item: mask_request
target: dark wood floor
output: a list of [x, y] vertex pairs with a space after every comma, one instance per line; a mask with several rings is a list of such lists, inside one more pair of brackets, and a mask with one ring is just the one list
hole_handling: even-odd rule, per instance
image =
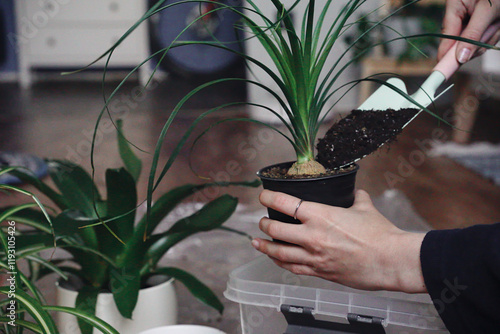
[[[407, 128], [396, 142], [361, 161], [357, 184], [375, 197], [392, 188], [400, 190], [410, 199], [417, 212], [434, 228], [453, 228], [500, 221], [500, 187], [447, 158], [428, 156], [429, 142], [438, 135], [443, 139], [450, 136], [450, 128], [427, 115], [422, 114]], [[90, 141], [98, 114], [103, 104], [100, 86], [94, 83], [57, 82], [48, 84], [36, 84], [30, 92], [22, 92], [14, 85], [0, 85], [0, 149], [4, 151], [24, 151], [43, 157], [71, 160], [90, 169]], [[158, 189], [157, 195], [170, 187], [190, 182], [202, 182], [189, 167], [189, 158], [193, 168], [199, 175], [234, 181], [254, 179], [256, 171], [266, 165], [293, 159], [293, 150], [285, 140], [269, 130], [248, 122], [223, 123], [202, 138], [190, 157], [188, 149], [183, 151]], [[134, 84], [127, 85], [119, 95], [119, 101], [111, 110], [114, 117], [124, 119], [125, 133], [129, 140], [146, 152], [137, 154], [146, 162], [139, 186], [141, 198], [145, 198], [147, 174], [154, 146], [162, 126], [180, 97], [192, 87], [182, 82], [171, 78], [148, 92], [143, 100], [133, 100]], [[212, 89], [186, 105], [171, 128], [163, 145], [161, 160], [163, 164], [174, 146], [196, 117], [208, 109], [222, 103], [245, 100], [244, 87], [231, 85]], [[232, 262], [222, 253], [213, 251], [211, 264], [191, 254], [173, 261], [183, 266], [194, 266], [196, 274], [202, 275], [221, 297], [225, 286], [227, 275], [231, 270], [257, 255], [248, 244], [248, 240], [223, 239], [226, 246], [243, 248], [244, 257]], [[227, 311], [222, 320], [212, 313], [206, 313], [206, 307], [198, 308], [190, 295], [181, 288], [181, 322], [211, 324], [229, 333], [236, 333], [239, 322], [237, 304], [226, 301]], [[116, 148], [116, 133], [109, 126], [100, 128], [95, 155], [97, 181], [102, 189], [104, 169], [122, 166]], [[498, 140], [497, 127], [500, 123], [499, 102], [491, 100], [484, 103], [473, 138]], [[257, 199], [260, 189], [233, 188], [228, 191], [239, 197], [241, 202], [252, 208], [261, 209]], [[214, 115], [201, 122], [196, 134], [223, 116]], [[21, 198], [0, 193], [1, 206], [16, 202]], [[235, 117], [246, 116], [244, 108], [233, 108], [223, 114]]]

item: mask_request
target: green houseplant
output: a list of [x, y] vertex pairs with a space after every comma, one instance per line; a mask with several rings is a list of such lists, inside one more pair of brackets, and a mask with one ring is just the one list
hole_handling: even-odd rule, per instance
[[[5, 185], [0, 185], [1, 190], [17, 192], [32, 197], [36, 203], [30, 203], [14, 206], [4, 210], [0, 215], [0, 222], [6, 222], [0, 229], [0, 266], [3, 280], [0, 289], [1, 298], [0, 303], [0, 333], [8, 334], [21, 332], [25, 329], [35, 333], [59, 333], [51, 312], [67, 313], [75, 316], [90, 327], [94, 327], [107, 334], [118, 334], [118, 332], [107, 323], [84, 311], [75, 308], [47, 305], [42, 293], [36, 285], [35, 281], [47, 274], [56, 273], [63, 279], [67, 278], [66, 274], [53, 264], [39, 255], [39, 248], [32, 243], [33, 239], [32, 231], [20, 230], [16, 220], [12, 219], [21, 212], [38, 206], [41, 210], [41, 218], [32, 223], [41, 230], [45, 230], [47, 234], [52, 234], [51, 221], [43, 206], [35, 195], [19, 188]], [[18, 263], [24, 261], [30, 270], [29, 275], [23, 273], [19, 267]], [[0, 171], [0, 175], [13, 170], [15, 168], [4, 168]], [[31, 319], [25, 317], [26, 313], [30, 315]]]
[[[106, 183], [107, 197], [103, 199], [91, 177], [82, 167], [66, 161], [48, 160], [50, 175], [57, 188], [53, 189], [40, 180], [21, 170], [10, 171], [23, 181], [34, 186], [57, 206], [56, 215], [47, 214], [53, 225], [54, 234], [41, 222], [45, 213], [28, 208], [9, 215], [16, 222], [34, 227], [36, 231], [30, 234], [29, 246], [37, 250], [52, 249], [56, 235], [57, 247], [67, 251], [71, 255], [64, 263], [58, 264], [60, 271], [76, 276], [81, 284], [77, 289], [76, 308], [95, 312], [98, 294], [104, 290], [110, 292], [121, 315], [127, 319], [131, 318], [139, 297], [139, 292], [150, 277], [159, 275], [179, 280], [201, 301], [222, 313], [223, 305], [209, 288], [188, 272], [174, 267], [160, 267], [159, 262], [169, 249], [193, 234], [218, 228], [234, 213], [238, 200], [230, 195], [222, 195], [206, 204], [198, 211], [177, 221], [166, 232], [154, 233], [160, 222], [186, 198], [208, 187], [233, 185], [258, 186], [260, 182], [187, 184], [173, 189], [159, 197], [151, 209], [150, 217], [136, 217], [138, 202], [136, 184], [141, 168], [141, 161], [135, 156], [122, 136], [118, 136], [120, 155], [126, 167], [106, 170]], [[93, 330], [83, 321], [78, 321], [83, 334]], [[117, 328], [122, 333], [127, 333], [127, 329]], [[10, 208], [5, 208], [0, 212], [9, 212]], [[174, 318], [177, 310], [171, 310]], [[153, 319], [147, 319], [150, 325]], [[173, 323], [158, 323], [164, 325]]]
[[[327, 61], [334, 48], [350, 29], [366, 22], [365, 18], [371, 13], [354, 20], [354, 15], [367, 0], [348, 0], [334, 17], [329, 17], [332, 0], [297, 0], [291, 1], [269, 0], [275, 10], [272, 14], [267, 14], [257, 0], [248, 0], [242, 5], [232, 5], [225, 1], [195, 0], [173, 1], [161, 0], [156, 2], [144, 16], [109, 50], [98, 59], [107, 58], [108, 62], [112, 60], [112, 53], [129, 34], [140, 24], [159, 12], [175, 6], [190, 4], [194, 7], [209, 3], [215, 4], [210, 11], [201, 11], [171, 45], [158, 51], [132, 71], [107, 99], [106, 108], [122, 85], [140, 66], [144, 66], [152, 58], [162, 59], [170, 50], [190, 45], [205, 45], [235, 52], [269, 76], [278, 88], [276, 90], [254, 80], [237, 78], [222, 78], [201, 85], [181, 99], [166, 122], [159, 136], [150, 173], [148, 193], [148, 214], [150, 214], [152, 194], [170, 167], [173, 159], [185, 143], [193, 128], [207, 115], [237, 104], [223, 105], [208, 111], [199, 117], [179, 141], [177, 148], [163, 167], [158, 165], [161, 147], [169, 128], [186, 101], [205, 88], [229, 81], [242, 81], [259, 87], [274, 97], [284, 112], [284, 117], [268, 106], [253, 102], [241, 102], [274, 114], [282, 122], [282, 127], [273, 126], [255, 120], [243, 119], [270, 127], [286, 138], [296, 153], [296, 161], [286, 165], [289, 174], [303, 176], [307, 179], [322, 177], [328, 171], [315, 160], [315, 145], [319, 129], [325, 118], [339, 100], [360, 82], [366, 80], [388, 86], [395, 90], [398, 88], [375, 77], [364, 78], [339, 85], [339, 77], [369, 51], [368, 47], [352, 57], [349, 52], [353, 49], [376, 29], [382, 27], [394, 30], [385, 25], [385, 21], [418, 1], [412, 1], [397, 9], [386, 17], [372, 22], [360, 35], [353, 39], [344, 52], [334, 62], [333, 66], [326, 67]], [[249, 32], [252, 38], [258, 39], [266, 53], [273, 62], [273, 66], [266, 65], [261, 60], [228, 48], [224, 43], [211, 39], [193, 41], [183, 39], [183, 33], [195, 25], [199, 28], [201, 22], [209, 15], [219, 14], [223, 16], [224, 11], [230, 11], [239, 15], [241, 19], [236, 29], [244, 29]], [[457, 37], [433, 33], [404, 36], [398, 33], [398, 37], [379, 43], [387, 44], [397, 40], [408, 40], [427, 37], [443, 37], [466, 41], [489, 48], [491, 46]], [[305, 5], [306, 9], [298, 27], [293, 21], [294, 14], [300, 5]], [[353, 185], [347, 187], [344, 195], [352, 197]], [[226, 121], [233, 121], [242, 119], [227, 119], [217, 122], [214, 126]], [[409, 101], [414, 102], [411, 97], [399, 90]], [[432, 113], [429, 109], [417, 104], [423, 110]], [[298, 196], [306, 200], [314, 199]]]

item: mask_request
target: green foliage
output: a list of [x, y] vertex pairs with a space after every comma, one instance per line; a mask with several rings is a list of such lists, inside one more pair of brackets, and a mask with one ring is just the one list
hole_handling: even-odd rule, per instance
[[[65, 249], [72, 255], [69, 261], [77, 265], [77, 269], [59, 268], [62, 275], [66, 272], [78, 276], [87, 286], [79, 292], [76, 307], [78, 311], [95, 309], [95, 298], [98, 291], [109, 290], [112, 294], [120, 312], [125, 318], [131, 318], [141, 286], [150, 275], [163, 274], [178, 277], [198, 299], [222, 313], [222, 305], [212, 291], [191, 275], [174, 268], [163, 269], [158, 267], [158, 263], [171, 247], [193, 234], [217, 229], [234, 213], [238, 199], [228, 195], [223, 195], [205, 204], [200, 210], [174, 223], [167, 232], [155, 233], [157, 227], [183, 200], [209, 187], [239, 185], [253, 187], [259, 186], [260, 182], [251, 182], [188, 184], [172, 189], [161, 196], [152, 207], [150, 216], [136, 217], [138, 202], [136, 183], [141, 164], [120, 131], [118, 136], [120, 154], [125, 168], [106, 170], [106, 197], [100, 194], [91, 176], [81, 167], [70, 162], [54, 160], [49, 161], [50, 176], [55, 185], [54, 189], [42, 181], [30, 176], [29, 172], [16, 169], [16, 175], [20, 175], [28, 184], [36, 185], [38, 190], [52, 199], [58, 199], [53, 203], [58, 207], [57, 214], [51, 215], [35, 210], [31, 204], [0, 209], [0, 218], [11, 218], [34, 229], [18, 237], [19, 246], [24, 245], [18, 252], [18, 257], [35, 256], [37, 251], [53, 248], [55, 239], [58, 247]], [[91, 333], [94, 324], [86, 318], [81, 318], [79, 323], [83, 333]], [[94, 305], [89, 305], [89, 300], [94, 300]]]
[[[50, 216], [46, 215], [46, 211], [35, 196], [21, 189], [14, 187], [8, 187], [10, 190], [33, 197], [36, 204], [24, 204], [2, 210], [0, 214], [0, 222], [7, 221], [6, 226], [0, 228], [0, 266], [5, 285], [0, 286], [0, 325], [0, 334], [23, 333], [24, 328], [35, 333], [59, 333], [52, 316], [51, 312], [64, 312], [73, 314], [81, 321], [89, 326], [88, 331], [96, 328], [107, 334], [119, 334], [109, 324], [84, 311], [73, 308], [65, 308], [46, 305], [43, 295], [33, 282], [39, 277], [40, 271], [36, 269], [42, 267], [48, 272], [57, 274], [63, 279], [68, 279], [64, 272], [52, 263], [36, 255], [24, 255], [34, 249], [39, 249], [39, 245], [46, 249], [45, 243], [53, 247], [54, 236], [52, 233]], [[33, 234], [34, 231], [20, 231], [18, 223], [22, 224], [23, 221], [42, 232]], [[26, 261], [30, 270], [30, 276], [26, 276], [19, 268], [18, 261]], [[38, 206], [42, 211], [33, 211], [34, 206]], [[26, 314], [30, 314], [31, 320], [24, 319]], [[5, 172], [8, 168], [0, 171], [0, 173]], [[7, 188], [4, 184], [0, 188]], [[16, 225], [9, 223], [14, 221]]]
[[[223, 78], [204, 83], [184, 96], [173, 109], [160, 132], [154, 151], [149, 176], [147, 195], [147, 217], [152, 216], [152, 202], [153, 194], [199, 122], [210, 114], [238, 104], [246, 104], [261, 108], [263, 112], [270, 112], [279, 118], [286, 130], [281, 132], [278, 127], [253, 120], [228, 118], [228, 120], [239, 121], [243, 120], [266, 125], [285, 137], [294, 149], [299, 163], [303, 163], [314, 159], [314, 150], [316, 138], [321, 124], [330, 111], [351, 89], [364, 80], [373, 80], [373, 78], [365, 78], [339, 85], [338, 78], [370, 50], [360, 49], [357, 44], [367, 43], [375, 30], [381, 27], [389, 28], [400, 36], [374, 45], [385, 45], [398, 40], [412, 41], [417, 39], [433, 37], [450, 38], [465, 41], [488, 48], [496, 48], [483, 43], [446, 35], [430, 33], [406, 36], [385, 25], [386, 20], [405, 10], [419, 0], [411, 0], [405, 5], [395, 10], [386, 17], [367, 24], [367, 20], [357, 20], [353, 17], [367, 0], [348, 0], [335, 16], [329, 10], [334, 0], [326, 0], [323, 6], [317, 6], [316, 0], [295, 0], [289, 1], [269, 0], [276, 11], [268, 16], [262, 8], [253, 0], [246, 0], [243, 5], [228, 5], [220, 1], [208, 11], [193, 19], [169, 46], [155, 52], [132, 70], [115, 88], [109, 96], [96, 121], [95, 131], [97, 131], [101, 120], [108, 111], [109, 106], [127, 80], [142, 66], [148, 63], [154, 58], [162, 60], [169, 51], [176, 48], [194, 44], [210, 46], [235, 53], [264, 72], [279, 87], [276, 91], [254, 80], [238, 78]], [[164, 166], [160, 166], [160, 156], [167, 133], [184, 104], [199, 92], [207, 88], [232, 81], [243, 81], [249, 85], [255, 85], [273, 96], [285, 113], [284, 117], [263, 104], [245, 102], [228, 104], [211, 109], [198, 117], [179, 140]], [[260, 60], [234, 50], [214, 38], [198, 41], [182, 40], [183, 33], [204, 21], [207, 15], [219, 15], [218, 11], [231, 11], [241, 18], [235, 29], [247, 31], [254, 38], [258, 40], [273, 63], [274, 67], [268, 66]], [[158, 0], [147, 11], [117, 42], [93, 62], [89, 66], [102, 59], [106, 60], [103, 83], [106, 78], [107, 65], [111, 61], [114, 50], [140, 25], [162, 11], [166, 11], [178, 5], [207, 3], [214, 4], [212, 0], [185, 0], [169, 3], [165, 0]], [[361, 34], [352, 40], [332, 66], [326, 64], [330, 54], [352, 27], [364, 24], [365, 28]], [[307, 2], [300, 28], [293, 24], [292, 17], [296, 9], [303, 2]], [[91, 164], [94, 171], [94, 158], [95, 140], [92, 141]], [[117, 128], [121, 136], [122, 143], [128, 141], [122, 136], [119, 123]], [[158, 66], [157, 63], [148, 83], [152, 80]], [[411, 99], [407, 93], [399, 92], [407, 99]], [[357, 48], [358, 52], [353, 57], [351, 52]], [[133, 177], [135, 172], [127, 166]], [[431, 113], [427, 108], [423, 108], [427, 112]]]

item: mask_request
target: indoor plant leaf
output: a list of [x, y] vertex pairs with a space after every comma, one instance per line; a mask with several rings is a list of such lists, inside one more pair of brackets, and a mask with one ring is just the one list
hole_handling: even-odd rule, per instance
[[[132, 239], [127, 243], [124, 256], [119, 259], [119, 265], [123, 262], [133, 262], [142, 261], [146, 252], [151, 244], [156, 242], [161, 236], [151, 234], [158, 225], [177, 205], [190, 196], [200, 191], [209, 187], [220, 186], [233, 186], [258, 187], [261, 183], [257, 179], [252, 181], [232, 182], [225, 182], [207, 183], [199, 185], [187, 184], [173, 189], [161, 196], [154, 204], [148, 221], [147, 215], [144, 215], [137, 225]], [[174, 238], [168, 238], [164, 237], [162, 243], [169, 244], [174, 241]], [[150, 236], [146, 241], [142, 240], [144, 235]], [[184, 238], [175, 237], [176, 243]]]
[[[80, 289], [77, 296], [75, 304], [75, 309], [83, 313], [90, 314], [95, 314], [97, 299], [99, 292], [99, 287], [91, 286], [87, 285]], [[86, 321], [82, 318], [78, 318], [77, 321], [82, 334], [92, 334], [93, 330], [92, 324]]]
[[14, 168], [10, 173], [18, 178], [25, 183], [29, 184], [33, 186], [45, 195], [50, 199], [62, 210], [66, 209], [69, 206], [63, 196], [47, 185], [35, 176], [33, 175], [31, 171], [27, 171], [22, 168]]
[[[173, 189], [158, 198], [152, 207], [146, 234], [152, 233], [157, 226], [177, 205], [190, 196], [209, 187], [236, 186], [257, 187], [261, 184], [259, 180], [252, 180], [254, 181], [230, 182], [216, 182], [201, 184], [202, 185], [189, 184], [183, 185]], [[137, 225], [139, 230], [146, 225], [148, 217], [144, 215]]]
[[[40, 326], [34, 323], [25, 320], [17, 319], [16, 320], [16, 326], [20, 326], [19, 327], [28, 329], [36, 333], [44, 334], [44, 333], [40, 327]], [[5, 317], [0, 317], [0, 323], [7, 323], [11, 321], [9, 318]], [[7, 332], [6, 332], [4, 333], [9, 333]]]
[[187, 272], [178, 268], [170, 267], [163, 267], [155, 270], [155, 274], [160, 274], [175, 278], [175, 279], [184, 284], [189, 291], [199, 300], [205, 304], [217, 310], [221, 314], [223, 313], [224, 307], [222, 303], [209, 287], [208, 287], [194, 276]]
[[29, 234], [24, 234], [16, 236], [16, 250], [21, 251], [26, 248], [31, 247], [35, 245], [41, 245], [49, 247], [53, 245], [54, 240], [53, 236], [49, 234], [39, 233], [31, 233]]
[[[18, 211], [11, 214], [8, 218], [15, 221], [23, 224], [24, 225], [33, 227], [38, 230], [42, 231], [46, 233], [52, 233], [51, 226], [45, 218], [45, 216], [42, 212], [28, 208]], [[11, 207], [1, 208], [0, 215], [1, 215], [3, 211], [9, 210]], [[53, 220], [52, 216], [49, 217]]]
[[103, 258], [96, 254], [98, 251], [91, 248], [87, 248], [82, 246], [68, 245], [70, 246], [60, 246], [67, 250], [73, 257], [72, 261], [78, 264], [81, 268], [80, 272], [81, 272], [87, 284], [92, 284], [98, 286], [102, 285], [107, 279], [107, 269], [110, 265], [102, 259]]
[[[23, 291], [18, 289], [15, 295], [16, 300], [23, 305], [26, 310], [40, 326], [44, 333], [58, 333], [58, 331], [53, 320], [51, 316], [42, 306], [38, 301]], [[3, 285], [0, 289], [0, 293], [7, 294], [9, 293], [9, 287]]]
[[80, 265], [82, 273], [88, 284], [101, 285], [107, 279], [107, 266], [115, 267], [115, 261], [99, 251], [99, 247], [94, 230], [89, 228], [79, 228], [87, 225], [91, 222], [95, 222], [95, 219], [89, 219], [83, 216], [80, 212], [73, 210], [66, 210], [55, 218], [55, 227], [60, 243], [60, 248], [66, 249], [72, 256], [72, 261]]
[[201, 209], [190, 216], [180, 220], [173, 225], [165, 234], [171, 234], [187, 232], [195, 233], [199, 231], [208, 231], [218, 227], [224, 223], [235, 211], [238, 201], [235, 197], [225, 194], [210, 202]]
[[[54, 273], [55, 273], [61, 278], [67, 281], [68, 277], [62, 268], [64, 268], [55, 264], [51, 261], [45, 259], [37, 255], [27, 256], [27, 260], [35, 262], [39, 264], [44, 268], [46, 268], [47, 272]], [[37, 277], [40, 278], [40, 276]]]
[[44, 305], [43, 308], [48, 311], [53, 311], [71, 314], [84, 321], [91, 324], [91, 325], [99, 330], [105, 334], [121, 334], [118, 332], [114, 328], [104, 321], [86, 312], [82, 312], [78, 310], [72, 308], [59, 306], [50, 306]]
[[88, 218], [78, 211], [73, 209], [69, 209], [71, 210], [66, 210], [61, 213], [54, 219], [53, 224], [55, 233], [57, 237], [73, 237], [77, 236], [81, 238], [85, 244], [93, 248], [98, 249], [97, 237], [93, 229], [87, 228], [81, 228], [96, 221], [97, 220]]
[[48, 163], [50, 176], [72, 209], [79, 209], [86, 215], [95, 219], [96, 215], [94, 204], [95, 201], [100, 200], [100, 197], [97, 188], [89, 174], [81, 167], [68, 161], [50, 160]]
[[135, 217], [135, 210], [137, 203], [137, 198], [136, 183], [130, 173], [126, 169], [123, 168], [119, 169], [110, 169], [106, 170], [107, 204], [107, 216], [112, 217], [119, 216], [128, 213], [128, 214], [107, 224], [124, 242], [128, 241], [133, 232]]
[[135, 307], [137, 302], [141, 285], [141, 277], [137, 268], [133, 268], [133, 266], [126, 267], [110, 270], [110, 284], [114, 299], [120, 313], [124, 318], [131, 319]]
[[129, 172], [125, 168], [119, 169], [110, 169], [106, 170], [106, 184], [107, 190], [106, 213], [109, 218], [105, 222], [101, 220], [102, 224], [91, 227], [85, 227], [85, 229], [93, 230], [95, 229], [101, 251], [112, 258], [116, 258], [124, 249], [124, 245], [133, 235], [135, 219], [135, 212], [137, 200], [136, 184]]
[[149, 261], [144, 265], [148, 268], [153, 268], [165, 253], [173, 246], [182, 240], [193, 234], [203, 231], [208, 231], [220, 227], [235, 211], [238, 201], [236, 198], [226, 194], [206, 204], [202, 209], [190, 216], [182, 219], [176, 223], [166, 232], [159, 235], [159, 239], [149, 248], [146, 257]]
[[[23, 284], [23, 286], [22, 287], [32, 293], [33, 297], [38, 301], [40, 302], [44, 300], [43, 297], [32, 281], [21, 272], [17, 270], [17, 275], [19, 279]], [[0, 266], [8, 272], [12, 271], [8, 264], [1, 262]]]
[[118, 143], [120, 156], [128, 172], [132, 175], [133, 179], [137, 182], [141, 173], [142, 167], [142, 163], [140, 159], [135, 155], [130, 146], [129, 143], [124, 136], [122, 131], [123, 127], [123, 121], [119, 119], [116, 121], [118, 129]]

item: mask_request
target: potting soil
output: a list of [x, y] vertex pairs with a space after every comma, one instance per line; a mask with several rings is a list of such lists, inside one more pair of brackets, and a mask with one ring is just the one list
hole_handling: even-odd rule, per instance
[[318, 156], [316, 160], [326, 168], [331, 170], [344, 166], [377, 150], [381, 145], [395, 140], [398, 134], [401, 133], [403, 126], [415, 116], [420, 111], [417, 109], [404, 109], [396, 110], [391, 109], [387, 110], [354, 110], [347, 116], [343, 118], [332, 126], [328, 131], [324, 137], [320, 139], [317, 145]]

